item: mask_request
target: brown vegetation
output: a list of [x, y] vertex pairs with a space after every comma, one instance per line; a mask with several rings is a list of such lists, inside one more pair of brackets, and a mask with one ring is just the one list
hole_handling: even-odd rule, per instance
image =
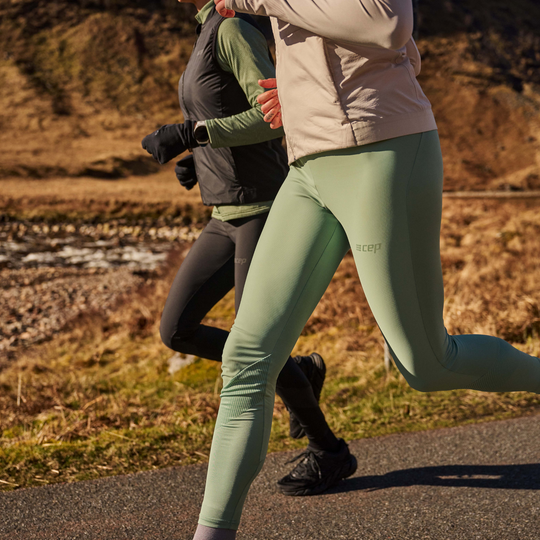
[[[169, 165], [159, 169], [140, 149], [140, 138], [159, 124], [180, 119], [176, 101], [176, 81], [187, 60], [193, 39], [192, 12], [172, 0], [0, 0], [0, 203], [3, 221], [128, 223], [152, 219], [164, 226], [206, 222], [210, 211], [200, 204], [198, 191], [182, 191]], [[218, 365], [202, 360], [173, 375], [167, 372], [170, 353], [159, 341], [158, 330], [160, 312], [184, 246], [179, 249], [157, 276], [111, 311], [84, 314], [48, 342], [19, 352], [0, 374], [0, 487], [13, 487], [102, 476], [200, 460], [207, 458], [218, 399]], [[420, 47], [424, 58], [421, 82], [433, 104], [443, 145], [447, 189], [540, 189], [540, 8], [534, 0], [420, 0]], [[538, 412], [539, 398], [530, 394], [483, 394], [467, 391], [420, 394], [411, 390], [394, 368], [386, 373], [382, 361], [382, 340], [365, 299], [351, 257], [347, 256], [296, 345], [299, 354], [319, 350], [328, 361], [329, 375], [323, 394], [323, 407], [332, 426], [346, 439]], [[528, 353], [540, 355], [539, 243], [540, 221], [536, 201], [445, 201], [441, 239], [446, 298], [445, 321], [451, 333], [484, 332], [506, 338]], [[287, 438], [287, 415], [280, 403], [276, 405], [271, 450], [299, 446]], [[208, 315], [208, 322], [228, 329], [233, 317], [233, 301], [230, 295]]]
[[141, 219], [161, 220], [165, 222], [175, 220], [186, 224], [207, 222], [211, 210], [202, 206], [198, 185], [188, 192], [180, 186], [174, 174], [174, 164], [168, 164], [156, 175], [123, 178], [112, 181], [87, 177], [79, 178], [55, 178], [38, 180], [23, 178], [0, 179], [0, 211], [6, 218], [41, 221], [102, 222], [112, 219], [122, 219], [130, 221]]
[[[62, 176], [92, 176], [114, 178], [155, 172], [139, 145], [142, 136], [162, 123], [180, 120], [175, 85], [192, 49], [194, 23], [192, 6], [180, 5], [175, 1], [68, 0], [0, 0], [0, 115], [2, 155], [0, 163], [0, 177], [13, 176], [39, 178]], [[538, 114], [540, 107], [540, 9], [534, 0], [449, 1], [421, 0], [420, 9], [419, 45], [423, 56], [422, 85], [433, 104], [441, 136], [446, 167], [446, 189], [539, 189], [539, 164], [540, 132]]]
[[0, 167], [0, 176], [25, 176], [37, 178], [56, 176], [94, 176], [123, 177], [125, 173], [146, 174], [155, 171], [152, 161], [140, 150], [140, 139], [162, 123], [181, 120], [175, 96], [178, 78], [187, 61], [193, 40], [192, 6], [175, 5], [173, 10], [155, 9], [155, 2], [147, 2], [145, 7], [135, 2], [109, 2], [107, 7], [98, 2], [45, 1], [23, 0], [16, 3], [4, 0], [0, 4], [0, 82], [1, 124], [0, 141], [3, 151]]

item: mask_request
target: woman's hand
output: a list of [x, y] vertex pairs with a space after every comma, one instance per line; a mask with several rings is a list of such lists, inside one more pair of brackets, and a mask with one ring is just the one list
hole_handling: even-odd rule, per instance
[[235, 11], [230, 9], [227, 9], [225, 5], [225, 0], [214, 0], [216, 8], [216, 11], [222, 16], [227, 18], [231, 18], [235, 16]]
[[200, 146], [193, 135], [195, 122], [187, 120], [182, 124], [171, 124], [162, 126], [156, 131], [146, 136], [142, 142], [142, 147], [150, 154], [161, 164], [164, 164], [185, 151]]
[[281, 106], [279, 99], [277, 87], [277, 83], [275, 78], [269, 78], [271, 79], [259, 80], [258, 84], [262, 87], [270, 90], [259, 95], [257, 98], [258, 103], [262, 105], [261, 110], [264, 114], [264, 121], [269, 122], [272, 129], [276, 129], [282, 126], [281, 110]]

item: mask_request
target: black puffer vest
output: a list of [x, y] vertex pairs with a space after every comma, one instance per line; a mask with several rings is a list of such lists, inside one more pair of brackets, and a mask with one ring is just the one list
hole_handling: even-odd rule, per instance
[[[194, 161], [202, 198], [204, 205], [238, 205], [266, 201], [274, 199], [288, 171], [286, 153], [281, 144], [281, 138], [272, 141], [228, 148], [213, 148], [209, 145], [193, 149]], [[185, 119], [196, 121], [210, 119], [228, 117], [249, 110], [251, 106], [234, 75], [221, 69], [216, 57], [216, 43], [219, 26], [225, 20], [213, 8], [203, 25], [197, 28], [198, 38], [185, 71], [180, 79], [179, 88], [180, 105]], [[255, 22], [245, 14], [240, 17], [256, 27]]]

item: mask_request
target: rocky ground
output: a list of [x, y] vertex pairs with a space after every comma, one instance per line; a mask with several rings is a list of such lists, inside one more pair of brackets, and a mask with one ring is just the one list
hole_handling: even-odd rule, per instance
[[106, 314], [133, 291], [152, 280], [155, 271], [166, 260], [168, 252], [194, 239], [198, 234], [197, 229], [184, 226], [162, 226], [147, 220], [128, 225], [115, 221], [97, 224], [79, 224], [63, 223], [55, 225], [25, 222], [8, 222], [0, 226], [0, 356], [7, 359], [23, 348], [51, 337], [79, 315], [90, 312]]

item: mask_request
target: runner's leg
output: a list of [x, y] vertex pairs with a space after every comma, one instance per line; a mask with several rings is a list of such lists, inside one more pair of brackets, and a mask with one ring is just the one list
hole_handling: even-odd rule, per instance
[[170, 348], [178, 352], [189, 354], [212, 360], [221, 361], [223, 349], [229, 333], [224, 330], [200, 324], [202, 320], [215, 304], [225, 296], [234, 286], [235, 273], [234, 268], [234, 260], [235, 244], [230, 238], [222, 222], [212, 219], [195, 242], [179, 269], [171, 287], [162, 315], [160, 331], [163, 342]]
[[[311, 383], [297, 363], [289, 356], [278, 377], [276, 387], [276, 392], [287, 407], [291, 414], [295, 415], [303, 429], [309, 441], [310, 447], [331, 452], [335, 451], [339, 446], [339, 442], [327, 423], [324, 415], [315, 396]], [[231, 222], [235, 227], [232, 237], [236, 245], [235, 258], [235, 293], [236, 313], [238, 311], [249, 267], [257, 244], [268, 215], [264, 214], [253, 218], [235, 220]]]
[[207, 528], [237, 529], [243, 504], [250, 484], [260, 470], [266, 454], [272, 418], [276, 379], [312, 311], [316, 306], [349, 246], [341, 226], [330, 212], [322, 205], [315, 188], [300, 170], [293, 167], [275, 202], [255, 253], [245, 287], [240, 309], [224, 351], [223, 373], [224, 387], [211, 453], [205, 497], [200, 519], [201, 531]]
[[229, 222], [233, 227], [230, 232], [231, 238], [235, 245], [234, 261], [235, 265], [235, 311], [238, 312], [249, 268], [258, 242], [268, 217], [268, 213], [264, 213], [253, 217], [233, 220]]
[[[239, 305], [252, 257], [268, 214], [261, 214], [224, 223], [213, 219], [193, 246], [177, 274], [170, 291], [163, 313], [160, 331], [165, 344], [176, 351], [214, 360], [221, 361], [224, 344], [228, 336], [228, 331], [200, 324], [202, 319], [219, 300], [235, 286], [235, 306]], [[335, 451], [339, 442], [329, 427], [315, 397], [311, 383], [293, 359], [289, 357], [278, 378], [278, 393], [292, 413], [296, 415], [304, 429], [312, 447], [322, 450]]]
[[374, 315], [391, 349], [398, 368], [413, 388], [424, 391], [466, 388], [487, 391], [508, 391], [523, 390], [540, 392], [540, 360], [521, 352], [499, 338], [479, 335], [449, 336], [443, 324], [443, 286], [439, 247], [440, 224], [442, 203], [442, 163], [437, 132], [431, 131], [317, 156], [306, 162], [322, 199], [344, 227], [351, 244], [362, 286]]

